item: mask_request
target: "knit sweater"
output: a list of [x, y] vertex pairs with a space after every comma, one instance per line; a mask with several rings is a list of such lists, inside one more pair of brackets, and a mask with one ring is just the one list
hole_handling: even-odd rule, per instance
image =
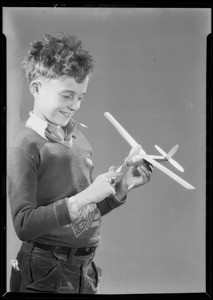
[[92, 150], [90, 144], [81, 132], [76, 129], [73, 139], [73, 143], [71, 147], [55, 142], [51, 142], [47, 140], [30, 128], [25, 128], [13, 141], [8, 150], [7, 166], [8, 182], [8, 195], [10, 202], [12, 217], [15, 230], [21, 241], [34, 241], [45, 244], [66, 246], [71, 247], [86, 247], [97, 246], [99, 242], [101, 217], [125, 202], [117, 200], [113, 195], [96, 204], [90, 204], [82, 208], [79, 216], [77, 220], [72, 220], [68, 208], [66, 198], [75, 195], [88, 187], [92, 182]]

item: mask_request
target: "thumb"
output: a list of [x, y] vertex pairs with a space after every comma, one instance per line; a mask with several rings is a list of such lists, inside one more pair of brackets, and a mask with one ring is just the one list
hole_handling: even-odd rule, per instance
[[127, 158], [126, 161], [126, 165], [129, 166], [142, 164], [144, 161], [144, 160], [140, 155], [136, 155], [130, 158]]
[[114, 172], [115, 171], [115, 167], [113, 166], [112, 165], [109, 169], [109, 172]]

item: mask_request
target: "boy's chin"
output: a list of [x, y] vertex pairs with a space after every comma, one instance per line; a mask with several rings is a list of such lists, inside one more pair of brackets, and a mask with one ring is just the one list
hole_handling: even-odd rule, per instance
[[68, 124], [70, 119], [67, 120], [62, 122], [63, 121], [57, 122], [56, 126], [57, 125], [63, 127], [64, 127]]
[[65, 127], [69, 122], [71, 120], [69, 119], [65, 120], [50, 120], [52, 121], [48, 120], [48, 121], [53, 124], [57, 126]]

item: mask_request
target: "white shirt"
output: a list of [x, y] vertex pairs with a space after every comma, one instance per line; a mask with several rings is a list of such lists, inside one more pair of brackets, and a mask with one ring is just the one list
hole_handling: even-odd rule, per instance
[[27, 121], [25, 125], [25, 127], [31, 128], [32, 129], [36, 132], [41, 136], [46, 139], [47, 139], [45, 135], [45, 131], [49, 123], [46, 121], [37, 116], [31, 111], [29, 114], [30, 116]]

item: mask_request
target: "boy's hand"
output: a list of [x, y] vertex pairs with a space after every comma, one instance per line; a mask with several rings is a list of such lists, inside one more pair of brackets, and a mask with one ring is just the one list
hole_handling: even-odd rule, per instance
[[149, 182], [151, 178], [152, 173], [152, 169], [149, 163], [145, 161], [143, 161], [143, 163], [139, 165], [130, 166], [129, 169], [122, 180], [125, 187], [127, 187], [127, 189], [131, 189], [130, 187], [135, 188], [143, 185]]
[[153, 166], [146, 161], [143, 160], [143, 163], [139, 165], [131, 165], [126, 173], [119, 183], [117, 183], [116, 188], [116, 198], [121, 199], [133, 188], [136, 188], [145, 184], [149, 182], [151, 178], [153, 167]]
[[137, 155], [136, 155], [132, 157], [126, 159], [125, 162], [127, 166], [140, 165], [145, 163], [145, 165], [149, 170], [151, 165], [151, 170], [149, 171], [152, 171], [153, 167], [151, 164], [144, 160], [142, 156], [139, 154]]
[[120, 172], [116, 172], [112, 171], [114, 172], [110, 172], [97, 176], [93, 183], [87, 188], [88, 193], [90, 193], [92, 200], [93, 203], [97, 203], [101, 201], [110, 195], [113, 194], [115, 195], [116, 192], [115, 191], [113, 183], [114, 183], [114, 179], [118, 177], [124, 175]]
[[76, 195], [75, 196], [79, 209], [88, 204], [93, 203], [97, 203], [101, 201], [107, 197], [111, 195], [115, 195], [116, 192], [114, 186], [114, 179], [118, 177], [123, 175], [123, 173], [119, 172], [111, 171], [113, 172], [108, 172], [97, 176], [93, 183], [84, 190]]
[[152, 173], [153, 169], [153, 165], [145, 160], [140, 156], [140, 154], [136, 155], [132, 157], [128, 158], [125, 160], [125, 164], [128, 166], [140, 166], [142, 165], [146, 167], [148, 171]]

